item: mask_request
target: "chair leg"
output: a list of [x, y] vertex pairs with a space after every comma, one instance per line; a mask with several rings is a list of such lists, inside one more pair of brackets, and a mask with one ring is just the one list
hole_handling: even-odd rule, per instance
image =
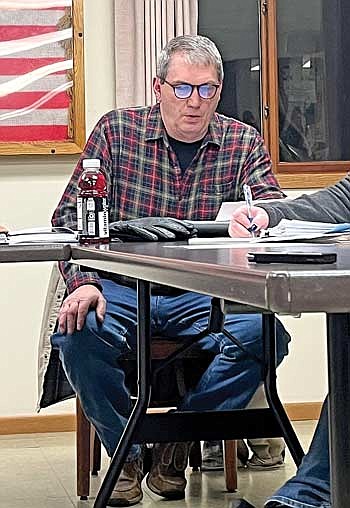
[[234, 440], [225, 440], [224, 443], [224, 462], [225, 476], [226, 488], [228, 492], [233, 492], [237, 490], [237, 442]]
[[92, 431], [91, 435], [93, 440], [92, 439], [93, 444], [92, 449], [92, 455], [91, 459], [92, 469], [91, 474], [95, 476], [97, 476], [101, 468], [101, 442], [95, 430], [91, 425]]
[[76, 434], [77, 472], [77, 495], [83, 500], [87, 500], [90, 492], [90, 423], [87, 419], [82, 409], [79, 399], [77, 397], [76, 406], [76, 422], [77, 427]]
[[193, 468], [191, 469], [194, 471], [199, 471], [202, 461], [201, 450], [201, 446], [200, 442], [194, 442], [192, 447], [191, 448], [189, 456], [189, 466]]

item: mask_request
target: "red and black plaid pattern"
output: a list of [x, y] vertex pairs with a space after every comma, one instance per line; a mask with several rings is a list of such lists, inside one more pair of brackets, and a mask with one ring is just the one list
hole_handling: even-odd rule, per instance
[[[93, 130], [53, 217], [54, 226], [63, 225], [76, 229], [76, 205], [77, 183], [82, 170], [82, 159], [87, 158], [99, 158], [108, 182], [109, 214], [110, 222], [149, 216], [160, 216], [175, 217], [179, 219], [210, 220], [215, 218], [222, 202], [244, 200], [242, 188], [244, 183], [250, 184], [254, 199], [284, 197], [271, 170], [271, 161], [262, 139], [255, 129], [234, 119], [215, 113], [210, 123], [208, 132], [190, 166], [182, 173], [175, 153], [171, 148], [162, 122], [159, 105], [150, 107], [132, 108], [111, 111], [102, 117]], [[65, 264], [64, 273], [69, 291], [84, 283], [99, 281], [96, 274], [80, 272]]]

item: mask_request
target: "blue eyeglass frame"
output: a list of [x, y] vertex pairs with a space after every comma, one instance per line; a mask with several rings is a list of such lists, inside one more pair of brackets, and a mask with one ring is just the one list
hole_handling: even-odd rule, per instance
[[[207, 83], [203, 83], [198, 85], [194, 85], [189, 83], [180, 83], [175, 85], [171, 83], [164, 79], [164, 82], [173, 88], [174, 94], [178, 99], [186, 99], [190, 98], [195, 88], [197, 89], [198, 94], [200, 98], [208, 100], [214, 98], [220, 85], [220, 84]], [[211, 87], [214, 89], [214, 93], [210, 96], [202, 95], [201, 90], [203, 90], [203, 87]], [[179, 89], [182, 87], [187, 87], [189, 93], [184, 95], [185, 96], [178, 95]]]

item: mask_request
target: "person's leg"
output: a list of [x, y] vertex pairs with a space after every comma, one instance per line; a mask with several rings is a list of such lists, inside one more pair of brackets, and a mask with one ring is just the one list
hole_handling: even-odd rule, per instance
[[[243, 344], [243, 350], [222, 334], [212, 334], [199, 342], [202, 348], [213, 352], [216, 356], [194, 390], [190, 391], [179, 406], [180, 410], [200, 410], [241, 408], [245, 407], [262, 381], [262, 371], [261, 364], [255, 357], [262, 358], [262, 321], [260, 315], [226, 315], [225, 327]], [[186, 293], [177, 297], [157, 297], [155, 317], [159, 333], [164, 337], [171, 338], [185, 337], [202, 331], [207, 327], [211, 298], [206, 296], [194, 293]], [[164, 457], [161, 462], [168, 465], [159, 472], [152, 468], [146, 482], [151, 489], [157, 492], [153, 485], [156, 481], [155, 476], [161, 473], [163, 480], [163, 486], [168, 481], [170, 490], [173, 479], [172, 475], [166, 473], [174, 466], [169, 464], [167, 447], [163, 447]], [[287, 344], [290, 338], [278, 321], [277, 328], [278, 354], [279, 363], [287, 352]], [[177, 474], [184, 477], [184, 473], [177, 468]], [[174, 458], [178, 453], [172, 452]], [[166, 497], [164, 488], [162, 495]], [[185, 482], [183, 482], [183, 492], [185, 487]]]
[[[249, 447], [253, 453], [249, 459], [249, 451], [246, 443], [242, 440], [237, 440], [237, 459], [238, 467], [243, 467], [247, 466], [252, 469], [267, 470], [279, 468], [284, 466], [285, 448], [285, 441], [281, 438], [256, 438], [247, 440]], [[204, 442], [202, 458], [202, 470], [209, 470], [223, 468], [223, 451], [217, 445], [218, 442]], [[268, 407], [265, 392], [264, 385], [261, 384], [246, 407], [250, 409]]]
[[247, 466], [252, 469], [259, 470], [264, 470], [277, 469], [284, 465], [285, 445], [283, 438], [259, 438], [255, 439], [246, 440], [253, 453], [247, 462]]
[[[88, 314], [83, 329], [70, 335], [54, 334], [52, 338], [52, 345], [60, 349], [60, 357], [67, 376], [72, 386], [79, 397], [85, 414], [94, 426], [109, 456], [112, 456], [123, 431], [131, 410], [131, 405], [129, 393], [125, 385], [125, 375], [119, 364], [120, 357], [135, 346], [136, 330], [136, 293], [133, 289], [118, 285], [108, 280], [102, 280], [103, 292], [107, 302], [107, 306], [105, 318], [102, 324], [97, 321], [95, 311], [91, 310]], [[111, 506], [131, 506], [142, 499], [141, 481], [142, 477], [142, 465], [139, 457], [141, 448], [133, 444], [109, 504]]]
[[224, 469], [223, 448], [223, 443], [221, 439], [216, 441], [204, 441], [202, 449], [202, 456], [201, 471], [216, 471]]
[[[186, 394], [182, 403], [179, 408], [183, 410], [222, 410], [246, 407], [262, 381], [262, 367], [261, 360], [263, 356], [262, 345], [262, 318], [260, 314], [227, 314], [225, 321], [225, 327], [240, 343], [242, 347], [238, 346], [221, 333], [216, 334], [212, 333], [198, 343], [201, 347], [214, 353], [215, 357], [195, 388]], [[169, 336], [185, 336], [203, 331], [207, 327], [211, 298], [204, 295], [193, 293], [187, 293], [175, 298], [165, 298], [160, 309], [163, 320], [163, 334]], [[288, 352], [289, 335], [279, 321], [277, 321], [277, 349], [278, 365]]]
[[326, 399], [322, 409], [321, 415], [309, 450], [298, 469], [296, 475], [284, 484], [276, 493], [271, 496], [265, 504], [266, 508], [278, 508], [282, 507], [301, 508], [330, 508], [330, 476], [329, 449], [328, 420], [328, 399]]

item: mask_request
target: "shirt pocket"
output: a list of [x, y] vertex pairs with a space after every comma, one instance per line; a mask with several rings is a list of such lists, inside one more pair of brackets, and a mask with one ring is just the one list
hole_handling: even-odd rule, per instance
[[203, 186], [203, 193], [204, 195], [213, 196], [226, 196], [230, 195], [234, 196], [234, 190], [235, 186], [233, 180], [230, 180], [232, 181], [216, 183], [214, 182]]

